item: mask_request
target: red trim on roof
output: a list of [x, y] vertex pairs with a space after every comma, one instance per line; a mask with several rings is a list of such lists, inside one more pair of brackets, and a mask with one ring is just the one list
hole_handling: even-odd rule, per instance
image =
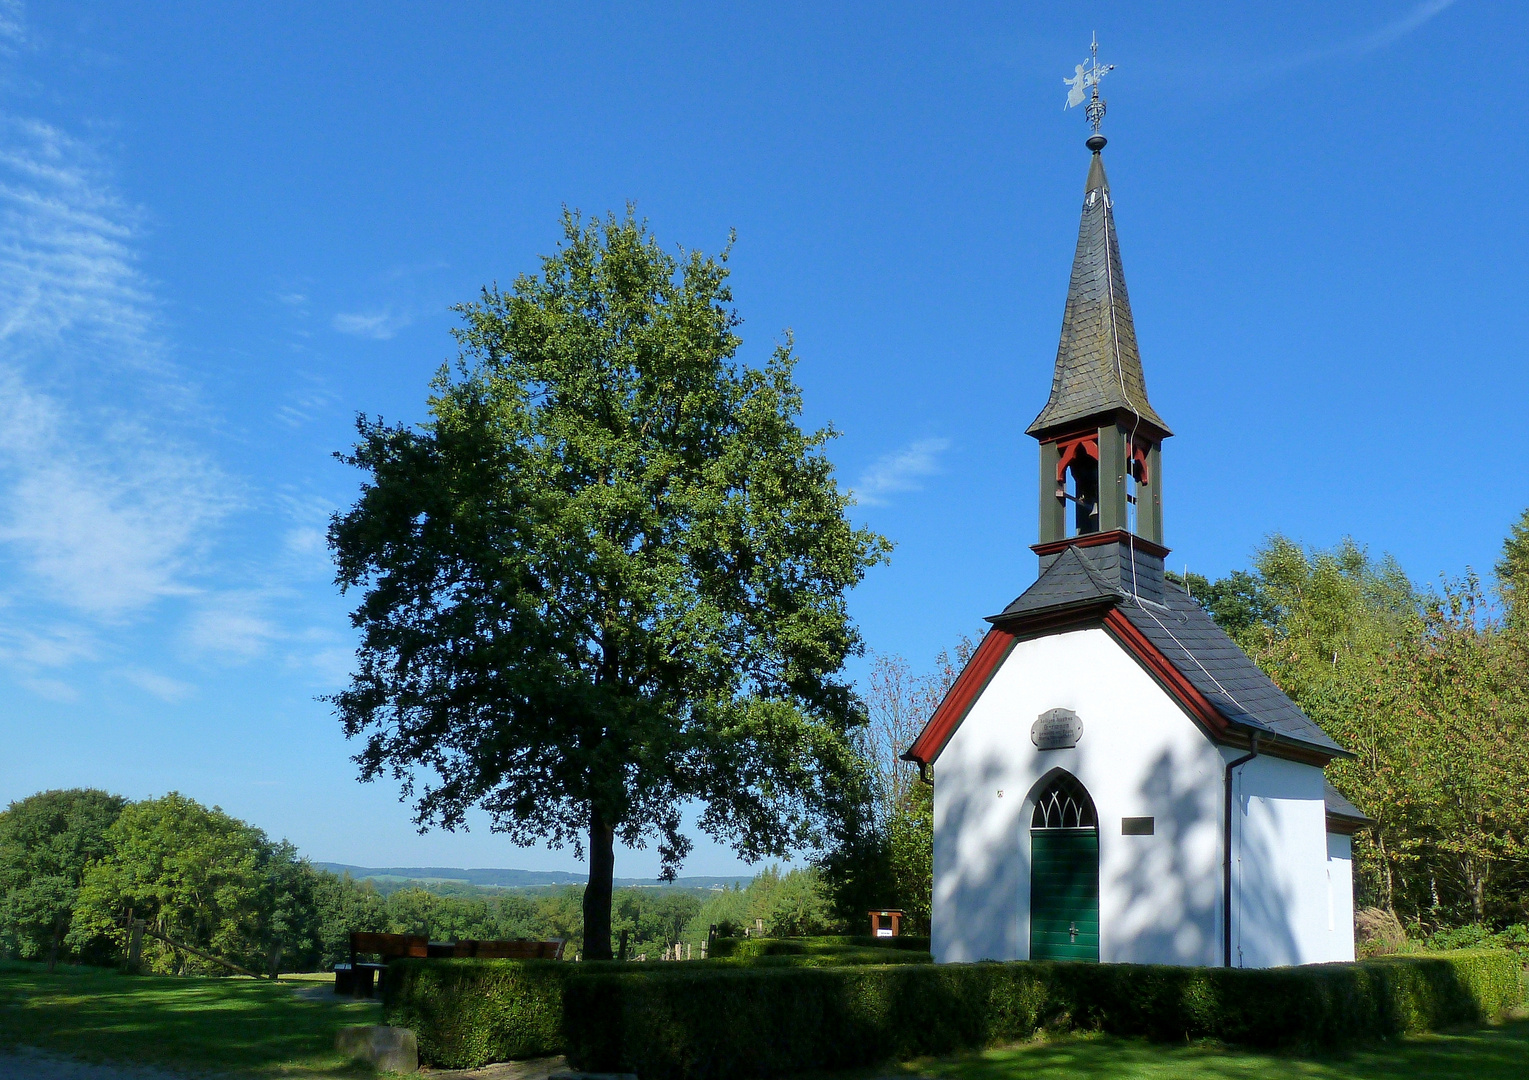
[[1175, 666], [1160, 650], [1136, 628], [1118, 608], [1112, 608], [1104, 617], [1104, 628], [1143, 665], [1183, 708], [1202, 723], [1216, 737], [1225, 736], [1229, 726], [1226, 720], [1214, 706]]
[[1170, 550], [1149, 540], [1120, 529], [1082, 534], [1057, 540], [1031, 545], [1031, 550], [1041, 556], [1057, 553], [1069, 547], [1077, 547], [1084, 548], [1118, 542], [1132, 544], [1141, 552], [1159, 557], [1166, 557]]
[[1015, 642], [1016, 635], [1009, 630], [993, 627], [984, 636], [979, 646], [915, 741], [902, 757], [926, 766], [932, 763], [988, 682]]

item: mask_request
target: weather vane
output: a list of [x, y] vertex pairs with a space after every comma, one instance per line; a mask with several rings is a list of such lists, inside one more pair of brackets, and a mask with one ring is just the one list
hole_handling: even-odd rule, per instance
[[1100, 65], [1097, 59], [1098, 46], [1096, 33], [1092, 40], [1090, 57], [1086, 64], [1076, 64], [1074, 77], [1063, 79], [1070, 88], [1064, 110], [1084, 103], [1086, 93], [1092, 91], [1085, 110], [1093, 131], [1097, 135], [1106, 110], [1106, 102], [1099, 96], [1099, 83], [1104, 76], [1114, 69], [1114, 65]]

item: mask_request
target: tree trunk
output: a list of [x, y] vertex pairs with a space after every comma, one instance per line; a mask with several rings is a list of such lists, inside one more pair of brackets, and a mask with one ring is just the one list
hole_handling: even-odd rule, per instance
[[1469, 886], [1472, 906], [1473, 920], [1477, 925], [1485, 925], [1485, 894], [1491, 867], [1490, 861], [1486, 859], [1468, 859], [1466, 863], [1466, 873]]
[[611, 940], [611, 919], [614, 861], [614, 827], [606, 822], [598, 809], [592, 807], [590, 814], [589, 849], [589, 879], [583, 898], [583, 944], [582, 955], [584, 960], [612, 960]]
[[1383, 908], [1393, 916], [1396, 916], [1394, 900], [1395, 889], [1391, 862], [1381, 831], [1377, 826], [1375, 838], [1379, 854], [1382, 871]]
[[50, 975], [55, 971], [63, 933], [63, 923], [55, 923], [51, 946], [47, 963], [47, 971]]

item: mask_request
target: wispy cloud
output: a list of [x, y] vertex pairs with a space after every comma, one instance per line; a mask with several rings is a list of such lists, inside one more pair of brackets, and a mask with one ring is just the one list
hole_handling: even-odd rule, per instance
[[1362, 56], [1385, 48], [1416, 31], [1455, 4], [1458, 0], [1424, 0], [1399, 17], [1368, 34], [1334, 44], [1317, 48], [1275, 61], [1264, 68], [1261, 74], [1267, 76], [1285, 73], [1312, 64], [1342, 56]]
[[271, 597], [261, 590], [219, 592], [202, 598], [186, 626], [186, 642], [189, 649], [202, 656], [236, 660], [249, 660], [266, 652], [269, 647], [283, 637], [282, 629], [271, 615]]
[[1356, 43], [1356, 52], [1367, 53], [1381, 49], [1420, 28], [1442, 12], [1455, 4], [1458, 0], [1425, 0], [1409, 12]]
[[0, 51], [12, 52], [30, 43], [25, 29], [24, 14], [24, 7], [20, 0], [0, 0]]
[[947, 438], [929, 438], [916, 441], [902, 449], [879, 458], [863, 473], [859, 481], [853, 485], [852, 491], [858, 503], [863, 506], [886, 506], [892, 494], [922, 490], [922, 480], [940, 472], [940, 456], [952, 445]]
[[[160, 336], [152, 286], [137, 267], [138, 216], [116, 193], [93, 150], [49, 124], [0, 116], [0, 592], [25, 612], [25, 624], [59, 628], [27, 639], [0, 636], [0, 654], [20, 664], [64, 664], [83, 657], [94, 628], [133, 616], [161, 599], [193, 592], [210, 533], [238, 501], [234, 486], [185, 433], [201, 414], [193, 386], [178, 373]], [[7, 9], [0, 7], [0, 38]]]
[[310, 422], [333, 407], [339, 397], [320, 376], [300, 372], [301, 385], [288, 391], [285, 402], [277, 409], [277, 418], [289, 427], [298, 428]]
[[413, 322], [412, 314], [395, 312], [389, 308], [381, 311], [373, 312], [339, 313], [334, 316], [331, 325], [335, 330], [346, 334], [378, 340], [390, 339]]
[[117, 673], [119, 677], [154, 697], [166, 702], [173, 703], [184, 699], [194, 692], [194, 685], [148, 670], [133, 668], [121, 670]]

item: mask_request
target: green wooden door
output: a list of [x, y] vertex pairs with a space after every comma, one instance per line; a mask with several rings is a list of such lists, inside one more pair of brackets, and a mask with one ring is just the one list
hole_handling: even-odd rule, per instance
[[1099, 961], [1099, 842], [1097, 828], [1032, 829], [1032, 869], [1030, 919], [1030, 959]]

